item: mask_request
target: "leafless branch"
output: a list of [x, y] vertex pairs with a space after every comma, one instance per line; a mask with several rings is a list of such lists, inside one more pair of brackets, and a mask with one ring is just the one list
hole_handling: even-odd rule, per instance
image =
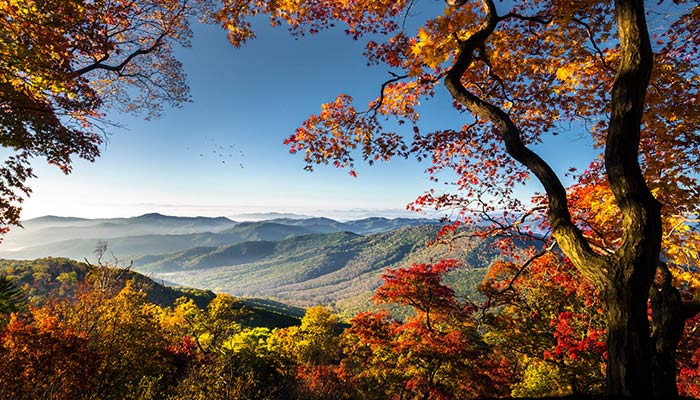
[[102, 63], [109, 58], [108, 54], [99, 61], [95, 63], [79, 69], [73, 72], [76, 75], [83, 75], [95, 70], [100, 69], [119, 73], [135, 58], [140, 55], [146, 55], [156, 50], [162, 43], [168, 32], [162, 32], [150, 47], [146, 48], [140, 48], [130, 54], [120, 63], [116, 65], [107, 65]]
[[573, 21], [582, 26], [583, 26], [586, 31], [588, 38], [603, 66], [610, 71], [614, 73], [617, 71], [612, 67], [606, 62], [605, 57], [602, 51], [596, 42], [590, 25], [584, 21], [578, 18], [574, 17]]

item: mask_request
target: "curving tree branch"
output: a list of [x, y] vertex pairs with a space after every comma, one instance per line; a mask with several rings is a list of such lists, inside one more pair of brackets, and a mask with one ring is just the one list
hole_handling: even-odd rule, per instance
[[163, 42], [164, 38], [166, 38], [169, 32], [163, 32], [157, 37], [152, 45], [146, 48], [139, 48], [130, 54], [120, 63], [116, 65], [109, 65], [102, 63], [109, 59], [109, 54], [94, 63], [74, 71], [74, 74], [78, 76], [86, 74], [94, 70], [100, 69], [108, 71], [120, 73], [123, 69], [133, 61], [133, 59], [140, 55], [144, 55], [154, 52]]
[[462, 77], [474, 60], [474, 50], [484, 47], [484, 43], [503, 19], [497, 15], [493, 0], [483, 0], [486, 11], [486, 23], [477, 31], [461, 43], [459, 56], [445, 77], [445, 84], [452, 96], [476, 116], [492, 122], [497, 128], [505, 143], [508, 154], [529, 169], [543, 185], [548, 196], [549, 217], [553, 230], [553, 235], [559, 245], [588, 279], [599, 284], [605, 279], [606, 258], [594, 252], [590, 245], [578, 227], [573, 223], [567, 203], [566, 190], [558, 177], [549, 165], [537, 154], [528, 148], [523, 142], [520, 131], [506, 112], [472, 93], [462, 84]]

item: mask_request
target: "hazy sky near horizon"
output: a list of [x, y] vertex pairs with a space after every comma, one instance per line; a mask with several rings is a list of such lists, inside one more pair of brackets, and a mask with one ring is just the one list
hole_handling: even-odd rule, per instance
[[[175, 215], [233, 216], [238, 214], [274, 211], [326, 216], [338, 218], [374, 215], [399, 216], [407, 204], [432, 186], [423, 172], [429, 164], [408, 160], [395, 160], [369, 167], [358, 162], [358, 179], [330, 166], [319, 166], [311, 173], [304, 171], [303, 157], [290, 154], [283, 142], [307, 116], [318, 111], [321, 103], [331, 101], [340, 93], [349, 93], [359, 106], [378, 96], [380, 84], [391, 77], [386, 66], [368, 67], [362, 54], [364, 42], [351, 40], [338, 29], [295, 40], [284, 28], [273, 29], [262, 19], [257, 27], [257, 38], [238, 50], [231, 46], [219, 27], [195, 24], [192, 47], [178, 51], [190, 84], [192, 101], [177, 109], [166, 109], [162, 118], [146, 121], [140, 116], [109, 114], [109, 119], [125, 127], [112, 130], [101, 156], [95, 163], [77, 161], [73, 173], [67, 176], [38, 159], [35, 163], [36, 179], [30, 182], [34, 194], [24, 203], [23, 219], [46, 215], [89, 217], [125, 217], [151, 212]], [[585, 167], [594, 156], [590, 143], [578, 133], [554, 137], [538, 149], [556, 170], [564, 172], [569, 166]], [[422, 130], [455, 128], [469, 121], [453, 110], [447, 90], [440, 86], [435, 99], [421, 106]], [[411, 20], [416, 24], [442, 9], [442, 2], [427, 0]], [[524, 197], [540, 187], [534, 183], [521, 191]], [[576, 146], [576, 152], [561, 152], [566, 146]]]

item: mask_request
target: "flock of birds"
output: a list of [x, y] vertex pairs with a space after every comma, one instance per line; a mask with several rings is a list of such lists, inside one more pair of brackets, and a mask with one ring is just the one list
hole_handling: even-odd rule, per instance
[[[210, 150], [211, 154], [221, 159], [221, 164], [231, 163], [235, 162], [234, 157], [235, 152], [236, 154], [236, 149], [234, 144], [224, 145], [218, 145], [213, 138], [209, 140], [212, 142]], [[240, 157], [239, 164], [240, 168], [244, 168], [243, 157], [244, 159], [244, 153], [242, 150], [238, 150]], [[205, 157], [208, 151], [204, 151], [206, 152], [199, 153], [199, 157]], [[191, 150], [191, 146], [187, 146], [186, 149]]]

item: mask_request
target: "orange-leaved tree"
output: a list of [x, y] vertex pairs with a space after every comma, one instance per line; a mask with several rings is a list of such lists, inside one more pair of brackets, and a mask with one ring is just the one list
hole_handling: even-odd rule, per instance
[[12, 0], [0, 2], [0, 134], [0, 144], [9, 154], [0, 168], [0, 227], [18, 223], [21, 202], [31, 191], [25, 182], [34, 175], [31, 165], [32, 158], [43, 157], [66, 173], [71, 172], [73, 156], [93, 161], [98, 155], [106, 123], [103, 119], [107, 108], [114, 107], [127, 113], [145, 109], [149, 116], [156, 116], [164, 104], [178, 105], [188, 100], [188, 91], [181, 65], [173, 56], [174, 45], [187, 45], [190, 34], [189, 20], [197, 15], [207, 15], [209, 7], [208, 0], [137, 0], [133, 1], [115, 0], [82, 1], [78, 0]]
[[[691, 0], [660, 1], [647, 10], [643, 0], [592, 1], [535, 0], [526, 2], [496, 2], [492, 0], [448, 0], [443, 12], [423, 24], [416, 32], [406, 32], [404, 22], [418, 2], [414, 0], [295, 1], [227, 0], [218, 15], [236, 46], [254, 35], [245, 17], [267, 12], [275, 24], [288, 23], [295, 34], [313, 33], [341, 22], [354, 39], [370, 36], [365, 52], [371, 63], [387, 65], [393, 74], [381, 87], [380, 96], [366, 107], [354, 107], [351, 96], [343, 94], [310, 117], [288, 140], [292, 152], [303, 152], [309, 168], [317, 162], [352, 168], [357, 153], [370, 162], [411, 155], [433, 162], [427, 171], [438, 180], [446, 170], [455, 190], [450, 193], [426, 192], [412, 206], [456, 207], [465, 220], [475, 207], [495, 221], [493, 210], [503, 211], [497, 227], [523, 229], [517, 218], [528, 206], [514, 196], [514, 189], [534, 174], [546, 193], [543, 206], [550, 233], [543, 239], [555, 242], [578, 270], [601, 291], [607, 318], [607, 393], [640, 398], [672, 396], [677, 392], [673, 375], [676, 333], [696, 307], [680, 301], [676, 287], [669, 283], [652, 286], [660, 262], [684, 245], [696, 249], [698, 236], [686, 222], [699, 212], [697, 175], [700, 170], [700, 116], [698, 60], [700, 5]], [[579, 179], [583, 189], [597, 192], [601, 196], [576, 196], [565, 188], [562, 178], [532, 147], [550, 136], [567, 132], [577, 135], [588, 134], [601, 155]], [[442, 82], [453, 99], [454, 109], [469, 116], [455, 115], [454, 128], [425, 133], [420, 128], [419, 102], [431, 99]], [[414, 126], [408, 135], [389, 132], [382, 127], [386, 116]], [[650, 292], [655, 295], [652, 332], [647, 314]], [[603, 215], [608, 219], [602, 232], [589, 221]]]

